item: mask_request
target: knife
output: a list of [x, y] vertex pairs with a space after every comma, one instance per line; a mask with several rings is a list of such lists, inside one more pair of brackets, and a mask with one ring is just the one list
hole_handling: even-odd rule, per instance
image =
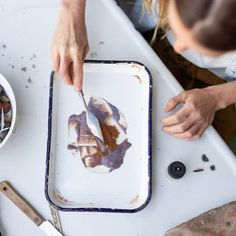
[[46, 220], [38, 213], [36, 211], [17, 191], [13, 188], [9, 182], [5, 181], [1, 182], [0, 183], [0, 191], [10, 200], [22, 211], [24, 212], [26, 216], [27, 216], [48, 236], [63, 236], [50, 222]]
[[63, 232], [62, 229], [62, 228], [59, 216], [58, 210], [53, 207], [53, 206], [49, 204], [49, 206], [51, 213], [52, 218], [52, 222], [56, 229], [61, 233]]
[[81, 98], [84, 109], [86, 113], [86, 116], [87, 124], [91, 131], [93, 135], [97, 137], [101, 140], [104, 141], [102, 132], [99, 121], [96, 116], [92, 113], [88, 107], [88, 106], [85, 99], [83, 91], [81, 91], [83, 90], [79, 91], [80, 98]]

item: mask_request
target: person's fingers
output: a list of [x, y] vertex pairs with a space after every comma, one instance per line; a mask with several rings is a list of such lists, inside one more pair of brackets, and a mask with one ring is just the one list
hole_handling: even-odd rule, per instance
[[170, 126], [175, 125], [181, 123], [186, 120], [189, 115], [190, 115], [190, 111], [185, 107], [182, 108], [174, 114], [165, 118], [162, 119], [161, 122], [163, 126]]
[[175, 125], [169, 126], [164, 126], [162, 129], [162, 131], [172, 134], [184, 133], [186, 131], [194, 124], [194, 120], [193, 120], [190, 115], [186, 120], [181, 123]]
[[83, 75], [83, 61], [77, 57], [74, 57], [73, 60], [73, 66], [72, 70], [73, 70], [72, 74], [74, 86], [76, 91], [80, 91], [82, 89]]
[[68, 85], [72, 85], [73, 83], [70, 72], [70, 64], [71, 64], [70, 60], [68, 60], [65, 56], [61, 56], [60, 61], [59, 73], [63, 78], [63, 79]]
[[76, 91], [80, 91], [82, 89], [83, 79], [83, 63], [80, 59], [80, 61], [74, 61], [73, 64], [73, 76], [74, 86]]
[[170, 112], [171, 111], [179, 104], [184, 102], [186, 98], [186, 92], [183, 92], [181, 93], [175, 97], [174, 97], [168, 101], [168, 102], [165, 108], [163, 109], [167, 112]]
[[198, 131], [196, 132], [197, 133], [190, 138], [188, 138], [185, 140], [191, 141], [196, 140], [200, 138], [202, 137], [200, 136], [202, 136], [204, 132], [207, 128], [206, 126], [202, 126], [204, 127], [200, 127]]
[[58, 73], [59, 72], [60, 62], [60, 57], [58, 53], [59, 52], [53, 52], [52, 56], [53, 64], [53, 70]]
[[196, 135], [199, 130], [199, 124], [195, 124], [186, 131], [182, 133], [171, 134], [175, 137], [180, 138], [181, 138], [189, 140]]

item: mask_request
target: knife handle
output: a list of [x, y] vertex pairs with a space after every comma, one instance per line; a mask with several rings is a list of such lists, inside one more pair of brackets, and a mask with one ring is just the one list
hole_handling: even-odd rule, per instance
[[0, 191], [10, 200], [22, 211], [38, 226], [42, 224], [44, 220], [29, 203], [13, 188], [9, 182], [5, 181], [1, 182], [0, 183]]

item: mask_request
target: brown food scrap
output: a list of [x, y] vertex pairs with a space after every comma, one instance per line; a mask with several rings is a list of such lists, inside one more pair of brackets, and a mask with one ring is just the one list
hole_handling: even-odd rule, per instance
[[91, 58], [96, 58], [97, 57], [97, 53], [95, 52], [94, 52], [90, 54]]
[[10, 65], [8, 66], [14, 69], [15, 67], [15, 66], [11, 64], [7, 64]]
[[209, 158], [204, 154], [202, 156], [202, 161], [205, 162], [209, 162]]
[[192, 171], [195, 172], [195, 173], [204, 171], [204, 169], [200, 168], [196, 169]]
[[211, 171], [215, 171], [216, 169], [215, 165], [211, 165], [210, 167]]

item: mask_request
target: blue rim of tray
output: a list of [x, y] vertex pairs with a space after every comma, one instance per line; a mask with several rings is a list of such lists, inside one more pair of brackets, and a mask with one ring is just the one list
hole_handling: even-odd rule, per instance
[[133, 209], [125, 209], [103, 208], [89, 207], [71, 208], [67, 208], [56, 205], [50, 198], [48, 189], [49, 189], [50, 162], [51, 145], [52, 125], [52, 121], [53, 99], [53, 92], [54, 78], [55, 72], [52, 71], [50, 75], [49, 97], [48, 120], [48, 134], [47, 139], [46, 162], [45, 186], [45, 194], [46, 198], [50, 205], [51, 205], [55, 208], [60, 211], [69, 212], [96, 212], [119, 213], [135, 213], [140, 211], [146, 207], [150, 201], [152, 194], [152, 76], [148, 68], [143, 64], [139, 62], [135, 61], [126, 61], [104, 60], [86, 60], [85, 63], [109, 64], [118, 64], [122, 63], [133, 64], [138, 64], [144, 67], [149, 76], [149, 101], [148, 134], [148, 175], [149, 179], [148, 184], [148, 195], [146, 201], [142, 205], [137, 208]]

